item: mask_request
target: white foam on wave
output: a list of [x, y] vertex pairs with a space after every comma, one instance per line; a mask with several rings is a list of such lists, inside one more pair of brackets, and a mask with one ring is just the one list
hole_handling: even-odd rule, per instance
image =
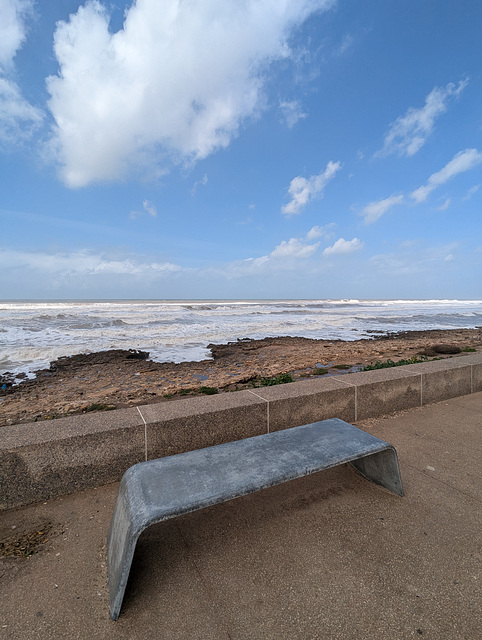
[[355, 340], [364, 337], [373, 337], [373, 332], [436, 329], [477, 326], [482, 324], [482, 301], [434, 300], [260, 300], [98, 301], [0, 302], [1, 333], [0, 342], [0, 372], [31, 372], [47, 366], [58, 357], [115, 348], [148, 350], [154, 360], [175, 362], [203, 360], [210, 356], [208, 343], [223, 343], [243, 338], [259, 338], [288, 335], [314, 338]]

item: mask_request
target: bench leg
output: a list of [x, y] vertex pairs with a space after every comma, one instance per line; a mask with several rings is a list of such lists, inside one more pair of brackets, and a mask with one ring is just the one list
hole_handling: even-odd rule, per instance
[[132, 516], [127, 495], [121, 483], [107, 539], [107, 554], [110, 612], [111, 620], [117, 620], [119, 615], [132, 562], [138, 538], [144, 527], [136, 526], [136, 518]]
[[404, 496], [398, 462], [398, 458], [394, 448], [391, 447], [379, 452], [351, 461], [352, 466], [367, 479], [379, 485], [400, 496]]

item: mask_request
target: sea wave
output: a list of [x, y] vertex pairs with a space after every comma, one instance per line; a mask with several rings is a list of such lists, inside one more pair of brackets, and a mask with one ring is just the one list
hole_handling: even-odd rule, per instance
[[296, 300], [110, 301], [28, 301], [0, 303], [1, 332], [0, 371], [30, 372], [44, 367], [60, 356], [118, 348], [134, 348], [149, 351], [154, 360], [177, 362], [189, 360], [203, 360], [211, 355], [206, 346], [211, 343], [224, 343], [246, 337], [256, 339], [272, 336], [290, 335], [312, 338], [355, 340], [361, 338], [373, 338], [374, 333], [434, 329], [482, 326], [482, 300], [360, 300], [354, 299], [326, 300], [320, 299]]

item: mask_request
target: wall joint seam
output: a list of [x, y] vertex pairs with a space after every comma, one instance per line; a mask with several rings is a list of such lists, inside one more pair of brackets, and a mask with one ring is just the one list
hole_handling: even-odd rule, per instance
[[145, 461], [149, 460], [148, 459], [148, 454], [147, 433], [147, 425], [146, 421], [143, 416], [139, 407], [138, 405], [137, 407], [136, 407], [140, 416], [141, 417], [144, 424], [144, 431], [145, 457]]
[[267, 406], [267, 433], [270, 433], [270, 422], [269, 401], [253, 391], [248, 389], [247, 391], [265, 402], [266, 402]]

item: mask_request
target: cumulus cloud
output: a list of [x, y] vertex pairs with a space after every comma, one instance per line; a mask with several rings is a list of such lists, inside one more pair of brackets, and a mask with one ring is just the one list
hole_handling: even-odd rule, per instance
[[295, 238], [292, 238], [288, 241], [282, 241], [271, 253], [269, 257], [277, 259], [307, 258], [314, 254], [318, 248], [320, 243], [319, 242], [312, 244], [307, 244]]
[[466, 149], [458, 153], [439, 171], [431, 175], [426, 183], [411, 193], [411, 197], [417, 204], [426, 201], [431, 192], [441, 185], [460, 173], [470, 170], [482, 162], [482, 154], [476, 149]]
[[0, 13], [1, 17], [0, 26], [0, 66], [3, 71], [13, 65], [13, 58], [24, 42], [26, 37], [26, 26], [25, 21], [31, 13], [33, 4], [32, 0], [0, 0]]
[[363, 248], [364, 244], [356, 237], [348, 241], [343, 238], [339, 238], [333, 245], [328, 247], [323, 250], [323, 255], [351, 254]]
[[323, 236], [329, 233], [332, 227], [334, 227], [334, 223], [329, 223], [328, 225], [322, 226], [317, 225], [313, 227], [307, 232], [306, 237], [307, 240], [312, 240]]
[[296, 100], [291, 101], [280, 101], [280, 108], [282, 112], [283, 116], [283, 120], [290, 129], [301, 119], [307, 118], [307, 114], [303, 112], [302, 105]]
[[335, 175], [341, 168], [341, 163], [329, 161], [325, 170], [319, 174], [306, 178], [298, 176], [291, 180], [288, 192], [291, 197], [290, 202], [282, 207], [282, 213], [288, 217], [300, 214], [309, 201], [316, 197], [323, 197], [323, 192], [327, 184], [333, 179]]
[[376, 154], [382, 156], [397, 153], [402, 156], [410, 157], [420, 150], [433, 130], [436, 118], [445, 112], [450, 99], [458, 96], [468, 84], [467, 79], [456, 84], [450, 83], [445, 87], [435, 87], [427, 96], [423, 108], [409, 108], [406, 113], [395, 120], [390, 126], [385, 138], [383, 148]]
[[391, 208], [404, 202], [404, 198], [403, 195], [393, 195], [385, 199], [371, 202], [364, 207], [361, 214], [364, 215], [364, 222], [367, 224], [371, 224], [375, 222]]
[[316, 11], [330, 8], [336, 0], [266, 0], [262, 2], [239, 2], [235, 0], [217, 0], [184, 2], [165, 0], [160, 11], [158, 0], [137, 0], [126, 13], [123, 28], [114, 34], [109, 31], [109, 15], [100, 1], [92, 0], [82, 7], [65, 22], [58, 23], [54, 38], [54, 49], [59, 65], [59, 74], [48, 78], [49, 106], [55, 120], [50, 149], [60, 166], [60, 175], [68, 186], [80, 187], [96, 181], [120, 179], [133, 169], [139, 170], [153, 164], [163, 169], [173, 162], [194, 162], [229, 144], [244, 120], [257, 115], [263, 102], [263, 85], [271, 61], [291, 56], [287, 42], [294, 29]]
[[[271, 274], [298, 269], [299, 260], [305, 260], [314, 255], [320, 246], [320, 242], [310, 243], [313, 238], [311, 232], [315, 229], [321, 229], [321, 227], [313, 228], [306, 234], [305, 238], [290, 238], [288, 241], [282, 240], [268, 255], [236, 261], [223, 265], [222, 272], [228, 277], [240, 277], [248, 275], [257, 275], [271, 273]], [[319, 235], [315, 233], [317, 238]]]
[[26, 38], [26, 21], [31, 13], [33, 3], [29, 0], [0, 0], [0, 138], [0, 142], [13, 144], [21, 142], [30, 138], [33, 132], [40, 124], [43, 118], [43, 114], [41, 110], [31, 105], [22, 95], [18, 86], [12, 77], [14, 73], [14, 58], [17, 52], [22, 46]]

